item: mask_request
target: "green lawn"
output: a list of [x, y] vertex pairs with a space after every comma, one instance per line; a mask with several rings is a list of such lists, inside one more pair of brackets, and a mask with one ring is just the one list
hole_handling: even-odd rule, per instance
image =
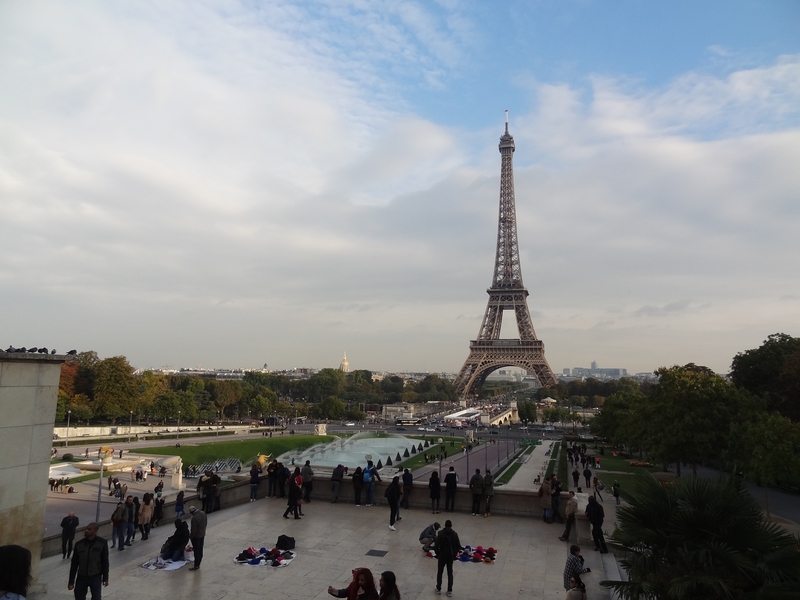
[[[619, 471], [628, 473], [655, 472], [663, 470], [659, 466], [647, 467], [632, 466], [628, 463], [639, 459], [635, 458], [624, 458], [611, 456], [611, 451], [607, 450], [604, 456], [601, 456], [601, 469], [597, 470], [599, 475], [602, 470], [615, 471]], [[593, 467], [590, 467], [592, 471], [596, 471]]]
[[243, 461], [247, 461], [258, 454], [270, 454], [274, 457], [294, 449], [305, 449], [315, 444], [331, 442], [333, 436], [297, 435], [287, 435], [279, 437], [235, 441], [231, 440], [194, 445], [184, 444], [179, 448], [172, 446], [166, 446], [131, 450], [130, 454], [151, 454], [180, 456], [185, 465], [197, 465], [207, 462], [230, 457], [236, 457]]
[[514, 475], [521, 467], [523, 463], [520, 460], [524, 455], [529, 454], [533, 451], [534, 446], [529, 446], [520, 454], [518, 458], [514, 460], [496, 480], [494, 485], [502, 485], [508, 483]]
[[609, 497], [613, 503], [612, 485], [616, 480], [620, 485], [620, 495], [623, 500], [629, 501], [637, 495], [636, 484], [637, 475], [633, 474], [609, 474], [598, 471], [597, 475], [599, 479], [605, 485], [605, 489], [601, 492], [605, 501], [608, 502]]

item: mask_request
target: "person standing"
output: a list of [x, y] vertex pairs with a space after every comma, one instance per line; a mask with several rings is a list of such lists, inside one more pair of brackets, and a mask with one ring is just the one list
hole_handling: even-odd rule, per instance
[[193, 567], [189, 570], [198, 571], [203, 557], [204, 539], [206, 534], [207, 524], [207, 516], [203, 511], [199, 510], [194, 506], [190, 506], [189, 510], [191, 514], [190, 531], [190, 538], [195, 558]]
[[337, 503], [341, 484], [343, 480], [344, 474], [344, 469], [343, 465], [339, 464], [333, 469], [331, 477], [331, 492], [332, 498], [331, 503]]
[[30, 550], [18, 545], [5, 545], [0, 547], [0, 564], [2, 568], [0, 572], [0, 600], [25, 600], [31, 581], [31, 574], [32, 556]]
[[431, 500], [432, 512], [434, 514], [440, 513], [439, 507], [441, 491], [441, 486], [438, 474], [435, 470], [431, 472], [428, 486], [430, 491], [429, 496]]
[[591, 486], [592, 471], [589, 469], [587, 465], [584, 469], [583, 474], [585, 480], [587, 491]]
[[569, 550], [569, 554], [566, 561], [563, 576], [563, 585], [565, 590], [568, 591], [571, 589], [570, 582], [571, 578], [578, 577], [581, 573], [589, 571], [588, 570], [584, 571], [584, 559], [581, 555], [581, 548], [577, 545], [572, 545]]
[[394, 524], [396, 520], [399, 507], [399, 503], [401, 495], [401, 489], [399, 481], [399, 477], [395, 476], [392, 481], [387, 487], [385, 494], [390, 510], [390, 520], [389, 529], [392, 531], [396, 531]]
[[197, 491], [201, 496], [203, 500], [203, 509], [207, 514], [213, 511], [214, 496], [213, 481], [213, 472], [207, 469], [199, 479], [196, 488]]
[[437, 560], [437, 574], [435, 590], [437, 596], [441, 594], [443, 570], [447, 569], [448, 584], [446, 594], [448, 597], [452, 596], [453, 580], [453, 563], [457, 554], [462, 548], [458, 535], [452, 528], [452, 521], [446, 520], [444, 528], [438, 533], [435, 544], [435, 549]]
[[302, 468], [301, 472], [303, 480], [303, 500], [308, 504], [311, 500], [311, 494], [313, 490], [313, 477], [314, 473], [312, 468], [310, 465], [310, 460], [306, 460], [305, 464]]
[[457, 490], [458, 480], [458, 475], [455, 471], [453, 466], [450, 466], [449, 471], [445, 476], [444, 480], [445, 484], [446, 500], [446, 511], [450, 512], [454, 512], [455, 499]]
[[161, 519], [163, 519], [164, 515], [164, 507], [165, 501], [162, 497], [162, 492], [156, 492], [154, 503], [154, 512], [152, 520], [152, 527], [158, 527]]
[[149, 535], [151, 528], [151, 523], [154, 513], [154, 506], [153, 495], [150, 493], [145, 493], [143, 497], [142, 504], [139, 510], [139, 522], [143, 541], [149, 539]]
[[593, 496], [589, 496], [587, 507], [585, 513], [589, 520], [592, 527], [592, 535], [595, 546], [595, 550], [603, 553], [607, 553], [608, 549], [603, 535], [602, 528], [604, 517], [604, 512], [603, 508], [596, 500]]
[[176, 495], [175, 506], [175, 517], [179, 518], [185, 515], [185, 504], [184, 500], [185, 496], [185, 492], [182, 490]]
[[401, 503], [401, 507], [405, 509], [409, 509], [409, 501], [410, 495], [413, 485], [413, 476], [411, 472], [406, 468], [403, 473], [402, 478], [403, 486], [402, 484], [403, 491], [403, 495]]
[[561, 500], [562, 485], [555, 474], [551, 476], [552, 499], [552, 517], [554, 521], [563, 524], [564, 520], [561, 516], [559, 510], [560, 498]]
[[249, 475], [250, 475], [250, 502], [255, 502], [257, 499], [258, 488], [260, 481], [260, 476], [263, 470], [257, 465], [259, 464], [254, 463], [251, 468]]
[[298, 520], [302, 517], [299, 516], [299, 503], [301, 500], [302, 489], [297, 484], [297, 477], [301, 477], [299, 467], [295, 467], [295, 476], [289, 477], [288, 483], [287, 508], [283, 515], [284, 518], [289, 518], [289, 513], [294, 512], [294, 518]]
[[267, 469], [268, 490], [267, 495], [269, 497], [273, 497], [277, 496], [277, 487], [278, 469], [278, 465], [277, 460], [273, 460], [268, 464]]
[[379, 596], [375, 585], [374, 578], [370, 570], [366, 568], [357, 568], [352, 571], [352, 581], [347, 588], [339, 589], [329, 586], [327, 592], [332, 596], [339, 598], [346, 598], [349, 600], [378, 600]]
[[419, 537], [419, 541], [423, 545], [422, 552], [429, 552], [436, 539], [437, 533], [441, 526], [438, 522], [434, 522], [434, 523], [425, 528], [421, 533]]
[[[123, 551], [125, 546], [125, 539], [127, 530], [128, 514], [128, 507], [126, 503], [120, 502], [112, 515], [111, 519], [115, 534], [112, 538], [112, 542], [116, 541], [119, 551]], [[113, 543], [111, 547], [115, 547]]]
[[354, 501], [356, 506], [360, 506], [361, 502], [362, 491], [363, 485], [363, 473], [360, 466], [355, 469], [355, 470], [352, 476], [352, 484], [354, 492]]
[[131, 546], [135, 533], [135, 520], [136, 516], [135, 505], [133, 500], [133, 496], [126, 496], [125, 504], [127, 511], [126, 536], [124, 546]]
[[575, 521], [575, 517], [578, 507], [578, 502], [574, 491], [568, 491], [569, 498], [565, 507], [566, 527], [564, 533], [558, 538], [563, 541], [568, 541], [571, 529]]
[[69, 573], [68, 590], [74, 590], [75, 600], [86, 600], [87, 591], [91, 590], [92, 600], [101, 600], [101, 586], [107, 587], [109, 582], [109, 552], [106, 540], [97, 535], [98, 525], [93, 522], [88, 524], [84, 532], [84, 538], [75, 544]]
[[472, 495], [472, 516], [476, 516], [480, 511], [480, 507], [483, 495], [483, 479], [479, 467], [470, 480], [469, 485]]
[[396, 577], [393, 571], [385, 571], [381, 573], [379, 583], [380, 589], [379, 600], [401, 600], [401, 595], [396, 582]]
[[615, 499], [616, 504], [619, 505], [621, 504], [620, 497], [620, 485], [616, 479], [612, 485], [612, 494]]
[[376, 482], [381, 480], [377, 470], [372, 461], [368, 460], [367, 466], [363, 472], [363, 481], [366, 486], [366, 506], [372, 506], [374, 499], [374, 494]]
[[62, 533], [62, 560], [65, 559], [70, 558], [73, 550], [73, 541], [75, 536], [76, 530], [79, 525], [79, 519], [75, 516], [74, 512], [69, 512], [67, 516], [63, 518], [61, 523]]
[[553, 521], [551, 516], [552, 504], [552, 489], [550, 483], [551, 476], [546, 476], [538, 492], [540, 499], [540, 506], [542, 510], [543, 520], [550, 525]]
[[486, 469], [484, 477], [484, 488], [485, 508], [484, 517], [487, 518], [491, 515], [491, 504], [492, 498], [494, 494], [493, 481], [493, 476], [490, 469]]

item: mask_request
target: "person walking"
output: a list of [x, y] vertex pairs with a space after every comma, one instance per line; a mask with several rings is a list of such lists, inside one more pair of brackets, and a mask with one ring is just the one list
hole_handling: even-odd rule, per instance
[[574, 486], [576, 489], [579, 485], [580, 472], [576, 466], [572, 473], [573, 483], [574, 481]]
[[595, 546], [595, 550], [604, 554], [609, 552], [603, 535], [602, 528], [604, 517], [604, 512], [603, 508], [596, 500], [593, 496], [589, 496], [587, 507], [585, 513], [589, 520], [592, 527], [592, 535]]
[[125, 546], [131, 546], [135, 533], [135, 520], [136, 516], [135, 509], [135, 505], [133, 500], [133, 496], [128, 495], [125, 500], [125, 505], [127, 508], [126, 518], [127, 516]]
[[185, 515], [185, 503], [184, 499], [185, 497], [185, 493], [182, 489], [176, 496], [175, 505], [175, 517], [179, 518]]
[[343, 480], [344, 474], [344, 469], [343, 465], [339, 464], [332, 470], [331, 481], [331, 497], [332, 495], [331, 503], [337, 503], [341, 484]]
[[491, 515], [491, 503], [494, 492], [493, 481], [493, 476], [490, 469], [486, 469], [484, 477], [484, 490], [483, 492], [485, 500], [485, 506], [484, 517], [487, 518]]
[[0, 600], [25, 600], [31, 583], [31, 576], [32, 556], [30, 550], [18, 545], [5, 545], [0, 547], [0, 564], [2, 568], [0, 572]]
[[399, 477], [395, 476], [392, 481], [387, 487], [385, 494], [390, 510], [390, 520], [389, 529], [392, 531], [397, 531], [394, 525], [397, 519], [400, 498], [402, 493], [399, 481]]
[[478, 468], [470, 480], [469, 485], [472, 495], [472, 516], [476, 516], [480, 511], [480, 507], [483, 495], [483, 478], [480, 469]]
[[616, 479], [612, 485], [612, 494], [615, 499], [616, 504], [619, 505], [621, 504], [620, 495], [620, 485]]
[[356, 506], [360, 506], [361, 502], [362, 490], [364, 484], [363, 477], [363, 473], [361, 467], [357, 467], [354, 472], [352, 476], [352, 482], [354, 493], [354, 501]]
[[313, 488], [313, 478], [314, 472], [310, 465], [310, 460], [306, 460], [305, 464], [302, 468], [301, 472], [303, 480], [303, 498], [304, 502], [309, 503], [311, 500], [311, 495]]
[[152, 522], [152, 527], [158, 527], [161, 519], [163, 519], [164, 515], [164, 507], [165, 501], [162, 497], [162, 493], [160, 491], [156, 493], [154, 501], [154, 512]]
[[250, 477], [250, 502], [255, 502], [257, 499], [258, 488], [260, 481], [260, 476], [262, 473], [262, 469], [254, 462], [249, 473]]
[[413, 474], [408, 470], [410, 469], [405, 468], [402, 477], [402, 482], [403, 496], [401, 502], [401, 507], [405, 509], [409, 509], [409, 504], [410, 494], [413, 487]]
[[195, 571], [199, 570], [203, 558], [204, 540], [206, 534], [207, 524], [207, 516], [203, 511], [199, 510], [194, 506], [190, 506], [189, 510], [191, 514], [190, 529], [190, 539], [195, 558], [193, 567], [189, 570]]
[[603, 490], [605, 486], [600, 481], [597, 476], [594, 476], [592, 482], [593, 494], [595, 498], [599, 498], [601, 502], [605, 502], [602, 497], [601, 490]]
[[422, 531], [419, 537], [419, 541], [422, 545], [423, 552], [429, 552], [436, 539], [437, 532], [441, 527], [439, 522], [434, 522]]
[[458, 535], [452, 528], [452, 522], [446, 519], [444, 528], [438, 532], [435, 544], [435, 549], [437, 560], [437, 574], [435, 590], [437, 596], [441, 594], [443, 570], [447, 569], [448, 584], [446, 594], [448, 597], [452, 596], [453, 582], [453, 563], [457, 554], [462, 548]]
[[449, 471], [445, 476], [444, 480], [445, 484], [446, 502], [446, 511], [450, 512], [454, 512], [455, 499], [457, 491], [458, 479], [458, 475], [455, 471], [453, 466], [450, 466]]
[[439, 507], [441, 490], [441, 486], [438, 474], [434, 469], [431, 473], [428, 486], [430, 491], [429, 496], [431, 500], [432, 512], [434, 514], [440, 513]]
[[93, 522], [88, 524], [84, 532], [84, 538], [75, 544], [70, 567], [68, 585], [69, 590], [74, 590], [74, 600], [86, 600], [87, 591], [91, 590], [92, 600], [101, 600], [102, 587], [107, 587], [109, 582], [109, 552], [106, 540], [97, 535], [98, 525]]
[[592, 473], [588, 466], [584, 469], [583, 474], [585, 481], [587, 490], [591, 487], [591, 483]]
[[67, 516], [63, 518], [61, 522], [62, 534], [62, 560], [65, 559], [70, 558], [73, 550], [73, 541], [75, 536], [76, 530], [79, 525], [79, 520], [71, 510]]
[[566, 504], [565, 509], [566, 525], [564, 533], [558, 538], [562, 541], [568, 541], [572, 526], [574, 525], [575, 517], [578, 507], [578, 502], [574, 491], [568, 491], [569, 498]]

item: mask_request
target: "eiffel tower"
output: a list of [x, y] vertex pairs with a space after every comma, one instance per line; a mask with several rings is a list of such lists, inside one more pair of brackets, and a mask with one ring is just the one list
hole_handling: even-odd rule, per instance
[[[508, 111], [506, 111], [505, 133], [500, 138], [501, 167], [498, 234], [495, 267], [491, 286], [487, 291], [489, 299], [485, 314], [476, 340], [470, 341], [470, 353], [455, 381], [456, 391], [461, 398], [477, 397], [486, 378], [490, 373], [504, 366], [515, 366], [526, 370], [534, 375], [542, 386], [554, 385], [556, 380], [544, 355], [544, 343], [536, 337], [527, 303], [529, 293], [523, 284], [519, 256], [514, 189], [513, 164], [514, 141], [508, 130]], [[506, 310], [513, 311], [516, 317], [519, 339], [500, 339], [503, 314]]]

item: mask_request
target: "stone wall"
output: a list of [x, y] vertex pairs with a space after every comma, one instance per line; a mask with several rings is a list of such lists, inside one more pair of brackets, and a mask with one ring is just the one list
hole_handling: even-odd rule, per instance
[[0, 454], [0, 545], [18, 544], [31, 550], [33, 557], [33, 578], [35, 582], [38, 575], [39, 561], [44, 529], [52, 437], [61, 364], [65, 361], [66, 356], [38, 354], [11, 354], [1, 353], [0, 360], [0, 436], [2, 447]]

